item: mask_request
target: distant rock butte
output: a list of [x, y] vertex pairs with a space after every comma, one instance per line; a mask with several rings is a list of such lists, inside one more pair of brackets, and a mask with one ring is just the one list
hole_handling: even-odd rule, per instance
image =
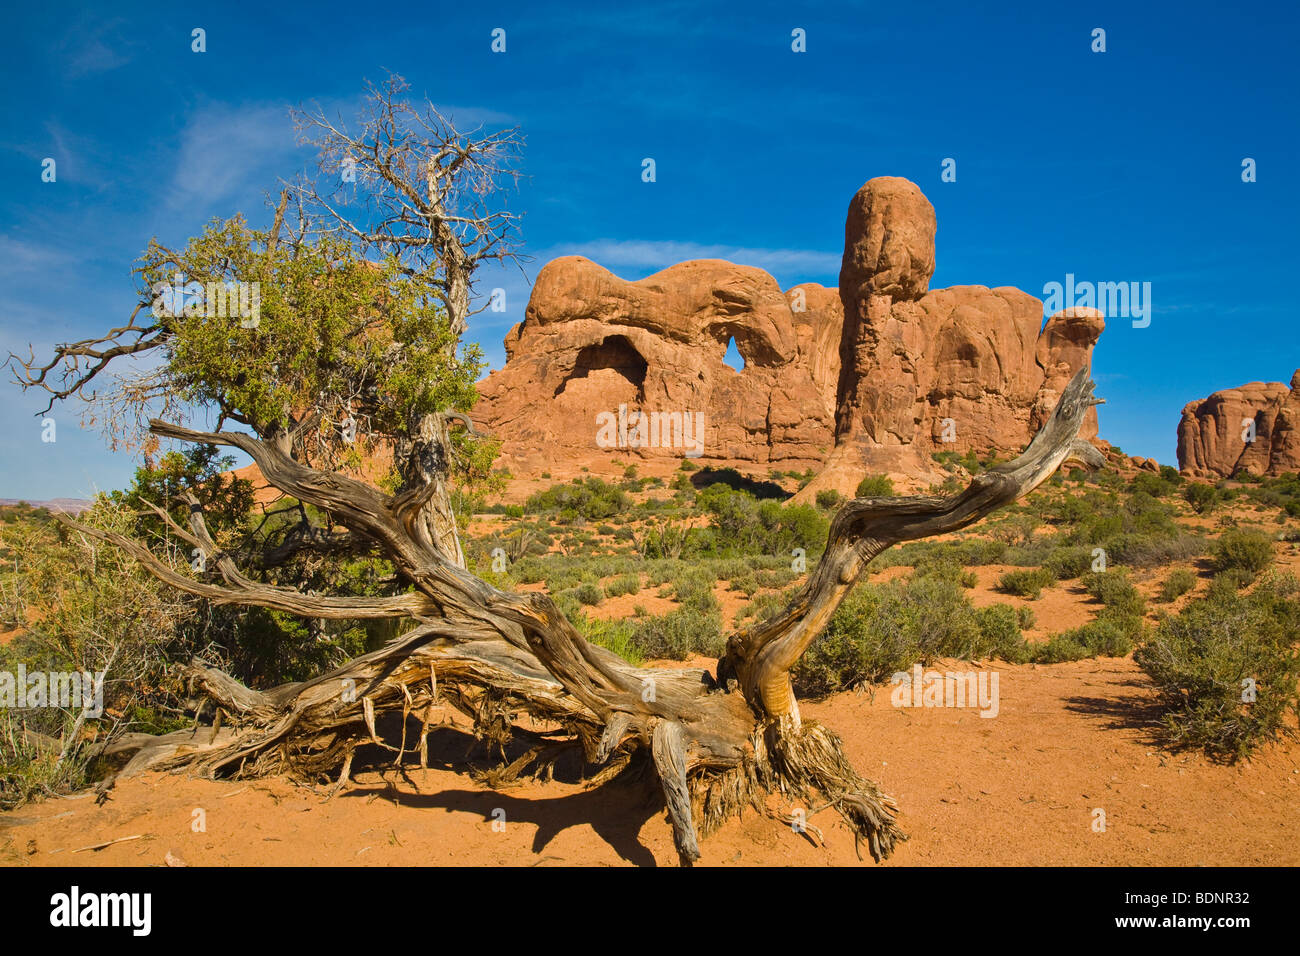
[[[828, 487], [850, 495], [866, 474], [885, 473], [907, 482], [938, 477], [933, 452], [1019, 453], [1049, 412], [1073, 372], [1087, 359], [1105, 325], [1100, 311], [1074, 308], [1042, 323], [1042, 301], [1017, 289], [967, 286], [928, 290], [935, 261], [935, 210], [914, 183], [888, 176], [866, 182], [849, 204], [839, 290], [807, 283], [784, 290], [764, 270], [717, 260], [685, 261], [637, 282], [624, 281], [587, 258], [563, 257], [546, 264], [537, 277], [524, 318], [505, 338], [507, 365], [482, 381], [474, 418], [503, 441], [502, 463], [520, 476], [573, 471], [584, 465], [642, 462], [671, 469], [685, 452], [674, 428], [653, 447], [637, 447], [636, 412], [703, 413], [703, 441], [697, 463], [742, 468], [820, 471], [803, 496]], [[598, 441], [599, 424], [620, 416], [633, 422], [609, 449], [611, 429]], [[746, 364], [738, 373], [723, 360], [732, 340]], [[1084, 437], [1097, 436], [1095, 410], [1085, 425]]]
[[[1217, 392], [1202, 400], [1190, 402], [1184, 407], [1179, 425], [1177, 454], [1180, 470], [1191, 477], [1228, 477], [1244, 472], [1259, 476], [1300, 471], [1300, 369], [1296, 369], [1289, 385], [1279, 382], [1255, 382]], [[1248, 441], [1250, 422], [1254, 424], [1254, 441]]]

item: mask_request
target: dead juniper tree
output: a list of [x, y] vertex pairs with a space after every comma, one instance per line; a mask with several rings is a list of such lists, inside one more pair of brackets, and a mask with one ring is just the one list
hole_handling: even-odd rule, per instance
[[[599, 786], [638, 759], [657, 771], [682, 863], [699, 858], [698, 840], [747, 807], [764, 809], [769, 794], [836, 811], [878, 861], [903, 839], [892, 800], [852, 768], [834, 731], [800, 716], [790, 672], [876, 555], [894, 544], [960, 530], [1031, 491], [1071, 458], [1099, 467], [1102, 455], [1077, 435], [1094, 398], [1087, 368], [1079, 369], [1047, 422], [1019, 458], [974, 477], [966, 490], [950, 497], [858, 498], [843, 505], [832, 522], [824, 556], [782, 612], [730, 635], [714, 673], [698, 668], [643, 669], [584, 639], [546, 594], [502, 591], [465, 570], [445, 480], [454, 462], [483, 453], [471, 429], [449, 430], [475, 399], [476, 353], [461, 345], [471, 264], [503, 253], [506, 219], [456, 214], [459, 175], [478, 190], [496, 152], [455, 145], [445, 132], [419, 144], [385, 123], [412, 115], [396, 104], [391, 86], [377, 96], [378, 119], [353, 139], [318, 114], [305, 122], [320, 132], [329, 165], [350, 158], [376, 182], [373, 216], [349, 216], [317, 186], [297, 186], [298, 226], [286, 226], [284, 196], [271, 231], [250, 230], [238, 219], [212, 227], [179, 252], [151, 245], [141, 268], [142, 305], [154, 314], [151, 324], [114, 329], [106, 337], [59, 348], [50, 363], [19, 362], [27, 387], [44, 386], [58, 399], [77, 394], [115, 357], [158, 348], [160, 361], [143, 387], [174, 411], [198, 405], [216, 413], [217, 426], [205, 430], [154, 417], [147, 429], [156, 438], [237, 448], [253, 458], [270, 486], [328, 516], [351, 545], [389, 560], [405, 589], [384, 596], [318, 595], [255, 578], [211, 532], [198, 498], [189, 496], [187, 520], [157, 509], [173, 534], [204, 556], [201, 573], [180, 570], [125, 534], [90, 527], [81, 530], [121, 548], [162, 581], [216, 603], [271, 608], [310, 619], [407, 619], [414, 625], [401, 637], [312, 680], [257, 691], [198, 661], [189, 666], [192, 683], [216, 708], [213, 726], [129, 741], [134, 756], [124, 773], [150, 768], [245, 776], [285, 772], [346, 782], [355, 748], [370, 743], [425, 757], [433, 706], [445, 700], [500, 740], [513, 733], [536, 745], [497, 775], [502, 780], [549, 765], [560, 748], [580, 748]], [[203, 281], [251, 278], [261, 283], [261, 317], [255, 328], [186, 308], [158, 309], [148, 290], [173, 271]], [[349, 454], [336, 426], [343, 415], [362, 421], [393, 450], [395, 475], [385, 488], [343, 468]], [[387, 712], [402, 717], [399, 741], [381, 740], [376, 719]], [[524, 718], [558, 730], [540, 737]], [[308, 211], [319, 202], [331, 228]]]
[[[520, 175], [514, 166], [523, 143], [518, 131], [460, 130], [429, 101], [417, 108], [403, 97], [409, 84], [392, 75], [381, 87], [367, 85], [366, 112], [356, 133], [318, 108], [293, 111], [301, 142], [318, 147], [320, 176], [292, 187], [300, 208], [306, 211], [314, 234], [343, 236], [353, 242], [361, 256], [392, 257], [401, 273], [425, 284], [446, 317], [450, 340], [458, 345], [468, 326], [476, 271], [485, 262], [520, 264], [522, 258], [517, 247], [519, 216], [505, 208], [506, 186], [516, 184]], [[413, 413], [397, 440], [394, 458], [402, 480], [400, 491], [416, 492], [424, 499], [410, 518], [412, 530], [462, 568], [465, 562], [449, 492], [453, 453], [449, 425], [457, 420], [473, 433], [473, 426], [467, 415], [444, 411]]]

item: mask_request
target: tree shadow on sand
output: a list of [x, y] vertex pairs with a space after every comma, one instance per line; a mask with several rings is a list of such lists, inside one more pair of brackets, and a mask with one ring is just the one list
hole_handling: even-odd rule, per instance
[[[1162, 742], [1157, 731], [1160, 719], [1164, 711], [1158, 700], [1145, 694], [1135, 693], [1109, 697], [1076, 695], [1065, 700], [1063, 705], [1071, 712], [1104, 720], [1106, 729], [1127, 729], [1141, 732], [1143, 743], [1148, 746], [1161, 746]], [[1151, 683], [1140, 679], [1128, 679], [1111, 686], [1132, 688], [1139, 691], [1151, 691]]]
[[[338, 799], [386, 797], [402, 806], [481, 815], [486, 822], [493, 822], [495, 810], [502, 810], [508, 826], [531, 824], [537, 827], [531, 851], [540, 855], [559, 833], [573, 826], [588, 826], [623, 859], [637, 866], [657, 866], [653, 853], [638, 839], [645, 822], [666, 809], [659, 787], [648, 785], [644, 761], [635, 759], [619, 776], [592, 790], [546, 796], [521, 797], [510, 794], [510, 788], [452, 789], [423, 794], [414, 775], [420, 771], [417, 755], [410, 753], [395, 767], [392, 753], [370, 746], [358, 749], [353, 765], [354, 773], [390, 773], [397, 770], [407, 786], [399, 789], [392, 778], [375, 783], [353, 783], [337, 795]], [[502, 752], [487, 748], [459, 728], [444, 726], [430, 731], [427, 767], [467, 775], [502, 765]], [[594, 772], [575, 747], [555, 762], [553, 779], [559, 784], [578, 784]], [[529, 748], [518, 738], [506, 746], [503, 760], [510, 761]]]

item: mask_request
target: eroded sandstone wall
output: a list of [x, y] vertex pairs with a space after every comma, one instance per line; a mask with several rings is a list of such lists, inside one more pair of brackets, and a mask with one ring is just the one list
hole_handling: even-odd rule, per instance
[[[940, 450], [1018, 453], [1036, 429], [1075, 369], [1087, 360], [1105, 324], [1096, 310], [1070, 310], [1042, 322], [1042, 301], [1017, 289], [974, 286], [929, 290], [935, 263], [936, 214], [918, 187], [903, 178], [885, 177], [868, 181], [849, 202], [839, 289], [806, 283], [783, 291], [764, 270], [717, 260], [682, 262], [640, 281], [626, 282], [582, 256], [556, 259], [540, 270], [523, 321], [506, 336], [507, 365], [481, 382], [476, 418], [503, 440], [503, 461], [518, 474], [535, 474], [565, 464], [683, 457], [680, 447], [603, 449], [597, 442], [597, 415], [627, 410], [703, 413], [705, 425], [701, 463], [821, 470], [808, 493], [827, 486], [850, 494], [863, 475], [882, 472], [905, 478], [936, 474], [931, 454]], [[732, 339], [746, 363], [739, 373], [722, 360]], [[1095, 411], [1085, 434], [1096, 435]]]
[[[1287, 472], [1300, 472], [1300, 372], [1298, 368], [1289, 384], [1255, 382], [1217, 392], [1204, 399], [1191, 402], [1184, 407], [1178, 429], [1178, 458], [1180, 470], [1192, 477], [1211, 478], [1230, 477], [1242, 471], [1257, 475], [1275, 475]], [[1249, 427], [1247, 422], [1253, 422], [1253, 442]]]

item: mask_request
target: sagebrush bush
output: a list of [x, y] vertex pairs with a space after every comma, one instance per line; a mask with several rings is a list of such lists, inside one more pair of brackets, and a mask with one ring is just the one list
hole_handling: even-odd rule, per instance
[[644, 656], [633, 636], [634, 627], [630, 620], [605, 620], [589, 617], [581, 611], [569, 618], [586, 640], [606, 648], [618, 654], [634, 666], [638, 666], [644, 662]]
[[998, 588], [1004, 592], [1035, 600], [1041, 596], [1042, 589], [1051, 585], [1055, 580], [1054, 574], [1046, 568], [1034, 568], [1030, 569], [1020, 569], [1008, 572], [999, 577]]
[[1139, 645], [1134, 658], [1156, 685], [1164, 711], [1160, 729], [1170, 745], [1200, 748], [1217, 757], [1234, 760], [1248, 755], [1264, 742], [1290, 732], [1286, 724], [1286, 713], [1300, 714], [1300, 651], [1296, 648], [1300, 627], [1300, 584], [1290, 575], [1266, 579], [1249, 595], [1222, 588], [1189, 603], [1180, 615], [1165, 617], [1151, 635]]
[[860, 683], [879, 683], [919, 662], [926, 663], [939, 656], [976, 660], [998, 657], [1015, 662], [1028, 658], [1028, 647], [1020, 631], [1016, 610], [1004, 604], [976, 610], [946, 566], [940, 565], [929, 573], [918, 573], [905, 582], [893, 581], [877, 586], [859, 586], [838, 608], [828, 625], [797, 664], [792, 675], [799, 692], [818, 696], [849, 688]]
[[1128, 654], [1133, 648], [1132, 633], [1123, 619], [1100, 616], [1095, 620], [1077, 628], [1054, 635], [1045, 643], [1032, 646], [1031, 659], [1038, 663], [1056, 663], [1100, 656], [1118, 657]]
[[1094, 559], [1091, 548], [1079, 546], [1056, 547], [1044, 562], [1043, 567], [1052, 572], [1058, 580], [1070, 580], [1078, 578], [1090, 570]]
[[703, 611], [695, 607], [681, 607], [665, 615], [634, 620], [630, 638], [631, 643], [645, 659], [655, 658], [681, 660], [696, 654], [718, 656], [724, 649], [721, 614], [715, 609]]
[[633, 573], [618, 576], [605, 585], [605, 594], [611, 598], [623, 595], [637, 593], [640, 589], [640, 575]]
[[1196, 576], [1191, 570], [1184, 568], [1176, 568], [1169, 575], [1163, 583], [1158, 594], [1158, 600], [1163, 603], [1169, 603], [1193, 589], [1196, 584]]
[[719, 605], [711, 587], [713, 579], [695, 575], [683, 575], [673, 579], [671, 586], [671, 596], [682, 608], [701, 613], [717, 612]]
[[1079, 579], [1089, 594], [1113, 611], [1120, 614], [1141, 616], [1146, 613], [1145, 600], [1123, 570], [1113, 569], [1102, 572], [1089, 572]]
[[1254, 578], [1273, 563], [1273, 541], [1270, 536], [1260, 531], [1248, 529], [1233, 529], [1223, 533], [1215, 543], [1213, 552], [1215, 568], [1220, 571], [1239, 570]]

